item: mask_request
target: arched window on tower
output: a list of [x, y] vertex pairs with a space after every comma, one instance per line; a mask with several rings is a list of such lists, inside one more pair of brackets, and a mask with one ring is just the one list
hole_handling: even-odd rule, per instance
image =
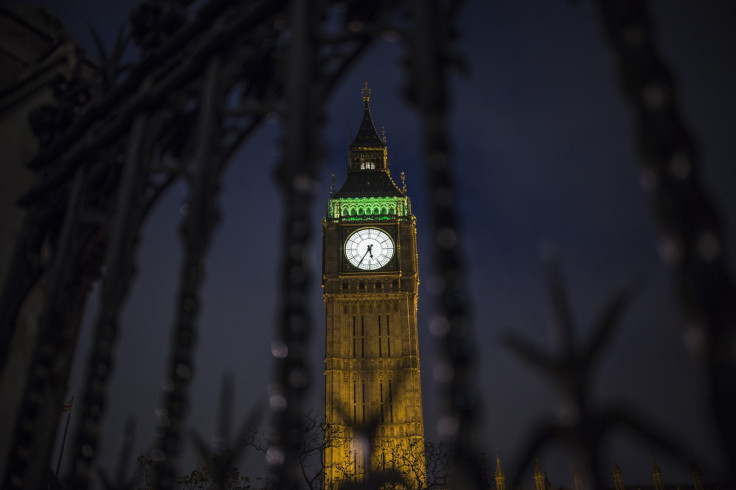
[[361, 327], [360, 331], [361, 337], [361, 357], [365, 357], [365, 328], [364, 317], [365, 316], [361, 315]]
[[386, 336], [387, 352], [387, 356], [391, 358], [391, 349], [390, 328], [390, 316], [386, 314]]
[[389, 412], [389, 417], [390, 423], [394, 423], [393, 410], [393, 396], [392, 383], [389, 379], [388, 386], [388, 390]]
[[378, 348], [379, 358], [383, 357], [382, 352], [382, 332], [381, 317], [379, 314], [378, 319]]
[[380, 400], [380, 411], [381, 423], [385, 423], [384, 405], [383, 384], [382, 380], [379, 384]]
[[362, 417], [361, 423], [365, 424], [366, 420], [366, 395], [365, 382], [363, 382], [362, 385]]

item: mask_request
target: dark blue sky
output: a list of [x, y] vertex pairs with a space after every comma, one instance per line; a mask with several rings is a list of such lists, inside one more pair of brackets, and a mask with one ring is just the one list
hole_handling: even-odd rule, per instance
[[[697, 367], [682, 347], [682, 321], [674, 304], [667, 270], [660, 263], [647, 195], [640, 186], [629, 114], [616, 85], [616, 73], [590, 2], [532, 1], [469, 2], [463, 17], [461, 47], [471, 70], [467, 76], [454, 76], [452, 132], [466, 260], [479, 364], [477, 382], [483, 401], [483, 445], [489, 456], [499, 455], [508, 468], [536, 419], [556, 412], [560, 402], [550, 384], [500, 345], [503, 332], [516, 331], [551, 350], [549, 309], [539, 256], [541, 244], [554, 243], [564, 268], [580, 335], [585, 337], [594, 315], [614, 290], [636, 273], [646, 276], [646, 286], [636, 298], [597, 371], [595, 393], [598, 402], [624, 402], [688, 447], [702, 462], [706, 478], [718, 466]], [[209, 258], [193, 392], [192, 425], [207, 438], [214, 434], [219, 381], [224, 371], [235, 372], [237, 411], [241, 418], [266, 400], [271, 369], [270, 345], [276, 313], [276, 271], [281, 206], [271, 178], [280, 128], [272, 123], [257, 134], [232, 163], [224, 185], [222, 204], [224, 218]], [[314, 222], [313, 341], [314, 407], [322, 410], [323, 309], [318, 280], [321, 241], [318, 233], [332, 173], [340, 186], [347, 165], [347, 147], [361, 120], [363, 80], [373, 88], [372, 111], [376, 127], [386, 127], [390, 168], [396, 181], [404, 170], [419, 226], [421, 279], [419, 320], [426, 436], [436, 439], [437, 408], [431, 370], [435, 347], [426, 325], [433, 312], [426, 288], [432, 269], [417, 119], [401, 97], [400, 46], [387, 40], [367, 55], [334, 94], [323, 138], [328, 150]], [[652, 3], [660, 48], [677, 76], [682, 111], [698, 140], [704, 176], [730, 230], [736, 229], [736, 167], [733, 162], [736, 128], [735, 4], [728, 2], [658, 1]], [[132, 413], [138, 420], [137, 449], [143, 451], [150, 446], [166, 356], [180, 249], [176, 231], [184, 189], [178, 186], [162, 201], [147, 225], [141, 250], [139, 277], [124, 316], [117, 368], [111, 391], [101, 462], [111, 468], [124, 419]], [[91, 24], [110, 41], [136, 1], [40, 1], [59, 16], [86, 47], [91, 45], [86, 25]], [[619, 434], [611, 439], [610, 454], [615, 455], [629, 484], [650, 482], [651, 449]], [[571, 485], [571, 468], [554, 454], [539, 455], [554, 485]], [[667, 482], [688, 482], [690, 468], [677, 466], [654, 451]], [[80, 395], [81, 366], [76, 366], [69, 393]]]

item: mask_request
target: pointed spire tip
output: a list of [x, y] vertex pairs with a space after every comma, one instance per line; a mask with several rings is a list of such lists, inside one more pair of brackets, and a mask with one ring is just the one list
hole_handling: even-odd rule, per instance
[[368, 85], [368, 84], [367, 80], [366, 82], [365, 80], [363, 89], [361, 90], [363, 98], [363, 100], [367, 106], [370, 100], [371, 90]]

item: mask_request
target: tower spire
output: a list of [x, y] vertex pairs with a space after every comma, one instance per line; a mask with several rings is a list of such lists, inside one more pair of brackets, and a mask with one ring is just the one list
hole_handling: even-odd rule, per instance
[[[388, 165], [386, 140], [380, 136], [374, 124], [369, 105], [371, 90], [366, 82], [362, 90], [364, 104], [363, 117], [359, 128], [348, 148], [348, 159], [347, 178], [344, 184], [332, 194], [331, 198], [346, 198], [378, 196], [403, 198], [407, 195], [391, 178]], [[406, 205], [404, 209], [410, 209]]]
[[585, 486], [583, 483], [582, 477], [578, 467], [575, 467], [573, 471], [573, 489], [576, 490], [584, 490]]
[[534, 476], [535, 484], [535, 490], [545, 490], [546, 482], [546, 476], [541, 467], [538, 458], [536, 460]]
[[658, 465], [653, 455], [652, 458], [652, 474], [654, 485], [655, 490], [663, 490], [664, 488], [662, 471]]
[[500, 459], [497, 455], [496, 462], [496, 468], [494, 477], [495, 477], [496, 486], [496, 490], [506, 490], [505, 483], [505, 476], [503, 471], [501, 467]]
[[624, 490], [624, 487], [622, 471], [620, 467], [617, 462], [616, 458], [614, 457], [613, 471], [614, 487], [615, 490]]
[[361, 91], [363, 96], [363, 100], [366, 105], [367, 106], [370, 100], [371, 90], [368, 85], [368, 81], [364, 81], [364, 86]]
[[693, 485], [696, 490], [704, 490], [701, 476], [701, 472], [699, 467], [694, 461], [691, 466], [691, 476], [693, 481]]
[[[372, 90], [368, 86], [366, 81], [362, 90], [364, 105], [364, 111], [361, 125], [356, 136], [351, 144], [350, 148], [361, 152], [376, 151], [381, 153], [385, 152], [386, 145], [379, 135], [372, 120], [369, 103]], [[368, 155], [363, 156], [368, 158]], [[378, 156], [383, 158], [383, 155]]]

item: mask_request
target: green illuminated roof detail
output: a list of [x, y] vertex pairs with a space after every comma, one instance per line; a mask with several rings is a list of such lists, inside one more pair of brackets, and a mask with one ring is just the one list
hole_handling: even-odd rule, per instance
[[404, 196], [398, 197], [391, 196], [389, 197], [361, 197], [333, 198], [328, 201], [327, 213], [327, 217], [331, 219], [341, 219], [350, 221], [369, 220], [384, 220], [411, 217], [411, 205], [408, 197]]

